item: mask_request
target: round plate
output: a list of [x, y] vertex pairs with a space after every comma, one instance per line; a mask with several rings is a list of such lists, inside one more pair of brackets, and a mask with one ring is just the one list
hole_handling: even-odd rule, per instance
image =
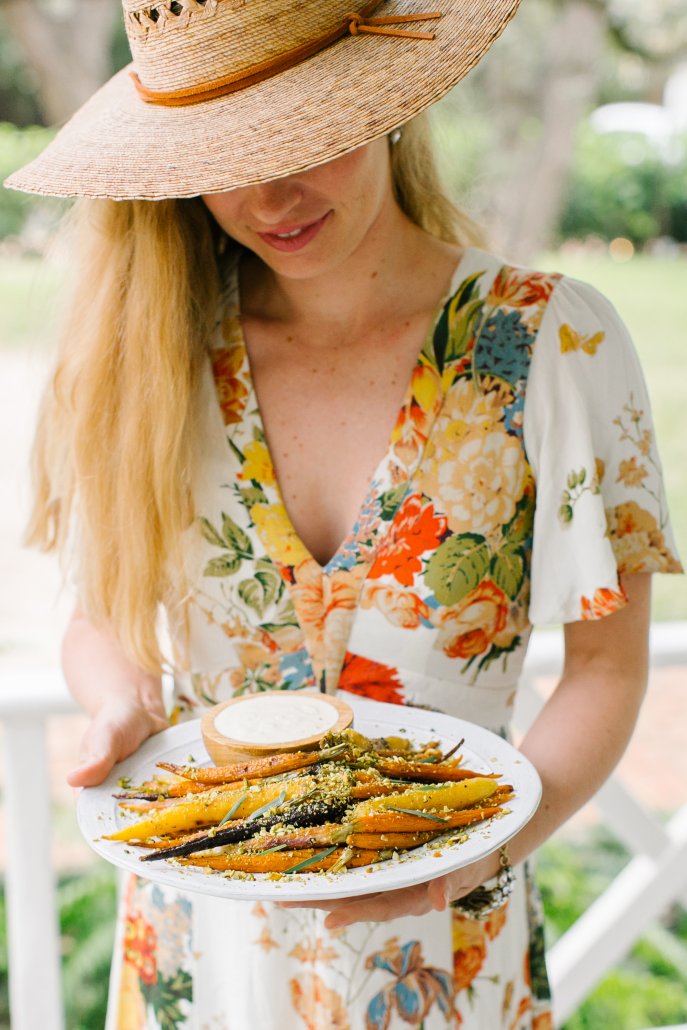
[[77, 812], [80, 829], [90, 846], [109, 862], [145, 878], [186, 891], [247, 900], [319, 900], [353, 896], [405, 887], [430, 880], [485, 857], [510, 839], [531, 819], [542, 796], [540, 778], [531, 763], [504, 739], [478, 725], [437, 712], [368, 700], [345, 692], [344, 697], [354, 710], [354, 729], [370, 737], [406, 734], [416, 743], [438, 739], [445, 751], [465, 738], [461, 751], [465, 766], [483, 774], [493, 772], [515, 788], [515, 797], [506, 804], [507, 814], [459, 832], [468, 838], [458, 843], [442, 843], [443, 837], [388, 861], [335, 874], [305, 872], [274, 880], [257, 873], [254, 879], [231, 879], [220, 873], [177, 866], [170, 860], [154, 863], [140, 863], [141, 850], [124, 843], [100, 839], [125, 824], [113, 795], [122, 776], [138, 783], [153, 775], [157, 761], [184, 764], [192, 757], [198, 764], [210, 764], [200, 736], [200, 719], [180, 724], [151, 737], [135, 754], [118, 765], [101, 785], [80, 791]]

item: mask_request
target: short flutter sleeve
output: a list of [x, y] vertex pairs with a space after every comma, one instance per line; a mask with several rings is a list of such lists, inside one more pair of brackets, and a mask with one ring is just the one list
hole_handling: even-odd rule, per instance
[[619, 572], [681, 572], [670, 525], [647, 392], [636, 353], [625, 326], [611, 304], [590, 285], [562, 277], [551, 296], [534, 349], [527, 389], [524, 417], [524, 443], [536, 484], [531, 580], [530, 619], [533, 624], [566, 622], [599, 618], [622, 607], [626, 600], [618, 579]]

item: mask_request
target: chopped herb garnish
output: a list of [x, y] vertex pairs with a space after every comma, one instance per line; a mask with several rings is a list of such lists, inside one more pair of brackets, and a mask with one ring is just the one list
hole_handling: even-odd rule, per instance
[[217, 828], [219, 828], [226, 824], [234, 815], [243, 803], [249, 794], [245, 791], [237, 800], [228, 812], [224, 816], [218, 824]]
[[336, 846], [333, 846], [308, 858], [285, 870], [285, 873], [295, 873], [329, 856], [336, 850]]
[[128, 789], [131, 785], [131, 777], [123, 776], [118, 779], [117, 784], [119, 788], [124, 789]]
[[259, 852], [251, 852], [254, 854], [265, 855], [283, 850], [289, 847], [288, 843], [280, 843], [269, 848], [262, 850]]
[[393, 806], [386, 806], [386, 810], [395, 811], [405, 814], [418, 816], [428, 820], [444, 824], [448, 823], [446, 819], [418, 810], [402, 808]]
[[286, 792], [282, 791], [278, 797], [260, 807], [250, 815], [248, 816], [247, 821], [253, 821], [270, 810], [283, 804], [286, 798]]

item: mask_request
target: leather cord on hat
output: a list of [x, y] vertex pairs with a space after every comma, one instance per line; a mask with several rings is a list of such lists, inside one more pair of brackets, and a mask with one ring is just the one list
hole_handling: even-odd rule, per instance
[[411, 23], [441, 18], [441, 13], [435, 12], [413, 15], [402, 15], [374, 18], [366, 18], [362, 15], [357, 13], [351, 13], [344, 15], [344, 21], [348, 26], [348, 31], [352, 37], [361, 33], [382, 35], [392, 37], [425, 40], [435, 40], [435, 32], [422, 32], [402, 30], [389, 27], [394, 24], [401, 23]]
[[361, 12], [347, 14], [335, 29], [317, 39], [269, 60], [249, 67], [239, 72], [211, 82], [172, 91], [157, 91], [149, 89], [142, 83], [135, 71], [130, 74], [140, 98], [150, 104], [169, 107], [190, 106], [237, 92], [247, 87], [261, 82], [297, 65], [347, 35], [355, 37], [361, 34], [379, 35], [416, 40], [435, 40], [435, 33], [393, 28], [393, 24], [405, 24], [442, 18], [441, 12], [422, 13], [374, 18], [367, 16], [379, 6], [379, 2], [365, 4]]

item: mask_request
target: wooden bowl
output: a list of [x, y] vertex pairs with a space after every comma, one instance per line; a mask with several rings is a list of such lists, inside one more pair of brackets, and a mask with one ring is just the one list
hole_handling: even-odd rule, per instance
[[[337, 733], [349, 727], [353, 720], [353, 713], [349, 705], [335, 697], [317, 692], [269, 690], [263, 693], [237, 697], [212, 707], [202, 716], [201, 731], [206, 749], [216, 766], [265, 757], [278, 753], [315, 749], [326, 734], [332, 732]], [[309, 735], [302, 736], [302, 726], [307, 724], [308, 711], [320, 718], [321, 725]], [[273, 739], [278, 733], [280, 721], [286, 723], [288, 706], [294, 725], [293, 735], [286, 730], [283, 735], [286, 739]], [[271, 735], [266, 732], [268, 710], [273, 725]], [[331, 713], [322, 710], [324, 704], [332, 709]], [[262, 720], [260, 714], [261, 704], [264, 710]], [[223, 717], [223, 713], [231, 711], [231, 715]], [[283, 716], [278, 709], [283, 706]]]

